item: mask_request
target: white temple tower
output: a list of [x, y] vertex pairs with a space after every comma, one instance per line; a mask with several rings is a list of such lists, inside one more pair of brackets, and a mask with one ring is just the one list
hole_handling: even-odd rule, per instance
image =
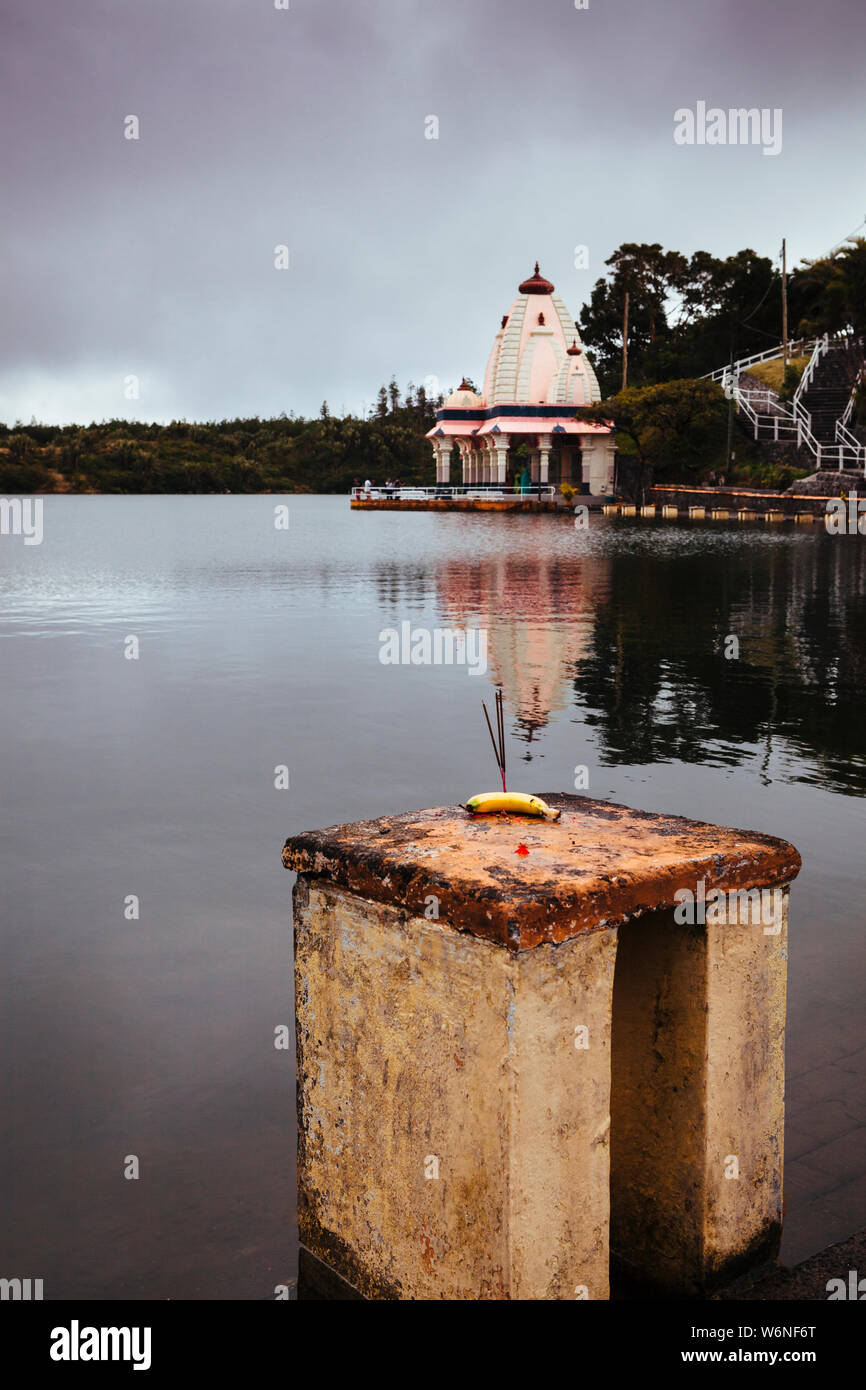
[[501, 487], [506, 485], [571, 483], [581, 493], [602, 497], [612, 493], [615, 450], [612, 428], [574, 419], [575, 408], [601, 399], [597, 379], [585, 353], [577, 327], [553, 284], [542, 276], [536, 263], [534, 274], [520, 284], [518, 294], [494, 339], [480, 397], [464, 381], [437, 413], [437, 424], [428, 434], [434, 449], [437, 485], [451, 482], [450, 464], [453, 445], [459, 447], [463, 485]]

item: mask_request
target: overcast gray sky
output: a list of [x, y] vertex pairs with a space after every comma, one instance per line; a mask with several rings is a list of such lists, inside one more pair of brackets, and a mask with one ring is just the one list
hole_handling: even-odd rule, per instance
[[[371, 404], [382, 381], [437, 377], [446, 388], [466, 372], [479, 380], [500, 318], [536, 259], [576, 313], [612, 250], [624, 240], [659, 241], [671, 249], [729, 254], [746, 245], [773, 257], [787, 235], [790, 263], [826, 252], [866, 217], [866, 8], [855, 0], [591, 0], [584, 11], [571, 0], [291, 0], [288, 11], [261, 0], [1, 0], [0, 87], [4, 203], [0, 420], [84, 421], [109, 417], [210, 419], [243, 414], [316, 413], [324, 397], [335, 412]], [[783, 142], [777, 157], [757, 146], [680, 146], [673, 141], [674, 111], [707, 106], [783, 109]], [[274, 247], [289, 246], [289, 270], [274, 268]], [[574, 246], [589, 247], [589, 269], [574, 268]], [[140, 378], [140, 400], [125, 399], [124, 380]], [[128, 115], [139, 117], [139, 140], [123, 138]], [[428, 116], [439, 118], [438, 139], [424, 138]]]

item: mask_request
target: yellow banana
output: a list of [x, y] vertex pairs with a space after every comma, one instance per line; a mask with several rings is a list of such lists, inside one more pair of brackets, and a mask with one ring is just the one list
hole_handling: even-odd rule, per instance
[[541, 817], [553, 821], [559, 820], [562, 811], [550, 807], [544, 800], [537, 796], [521, 793], [490, 792], [476, 795], [467, 801], [465, 808], [470, 814], [494, 814], [502, 812], [523, 815]]

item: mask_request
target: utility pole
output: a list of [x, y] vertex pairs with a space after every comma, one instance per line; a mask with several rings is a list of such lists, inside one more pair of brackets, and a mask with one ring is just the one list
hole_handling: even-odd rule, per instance
[[787, 369], [788, 361], [788, 321], [787, 298], [786, 251], [786, 241], [783, 237], [781, 252], [782, 272], [782, 331], [784, 350], [784, 368]]
[[623, 338], [622, 359], [622, 390], [626, 390], [627, 384], [628, 360], [628, 328], [629, 306], [629, 291], [626, 289], [624, 300], [623, 330], [622, 333]]
[[730, 325], [730, 346], [729, 350], [730, 364], [728, 379], [728, 408], [725, 482], [729, 479], [733, 456], [734, 404], [734, 389], [735, 385], [734, 376], [735, 346], [735, 321], [732, 313]]

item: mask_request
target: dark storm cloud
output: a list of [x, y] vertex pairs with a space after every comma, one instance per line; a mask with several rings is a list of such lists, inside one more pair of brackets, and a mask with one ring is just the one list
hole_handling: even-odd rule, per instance
[[[860, 156], [866, 136], [862, 92], [864, 45], [861, 0], [711, 3], [707, 0], [592, 0], [583, 12], [569, 0], [441, 0], [293, 0], [287, 12], [267, 0], [84, 0], [26, 5], [5, 5], [2, 68], [5, 269], [0, 357], [0, 418], [86, 419], [126, 413], [152, 419], [316, 410], [325, 396], [333, 409], [358, 408], [393, 371], [402, 382], [435, 374], [446, 387], [464, 371], [480, 376], [497, 322], [536, 256], [575, 311], [618, 242], [635, 239], [727, 254], [746, 244], [773, 256], [784, 234], [792, 257], [820, 254], [861, 221], [866, 207]], [[784, 150], [775, 159], [754, 148], [683, 148], [673, 144], [673, 112], [702, 100], [711, 105], [783, 108]], [[141, 400], [125, 401], [121, 384], [130, 373], [141, 377]], [[140, 140], [123, 139], [123, 120], [132, 113], [140, 119]], [[290, 246], [291, 269], [273, 268], [274, 245]], [[573, 247], [589, 246], [590, 270], [573, 268]], [[424, 120], [439, 118], [439, 140], [425, 140]]]

